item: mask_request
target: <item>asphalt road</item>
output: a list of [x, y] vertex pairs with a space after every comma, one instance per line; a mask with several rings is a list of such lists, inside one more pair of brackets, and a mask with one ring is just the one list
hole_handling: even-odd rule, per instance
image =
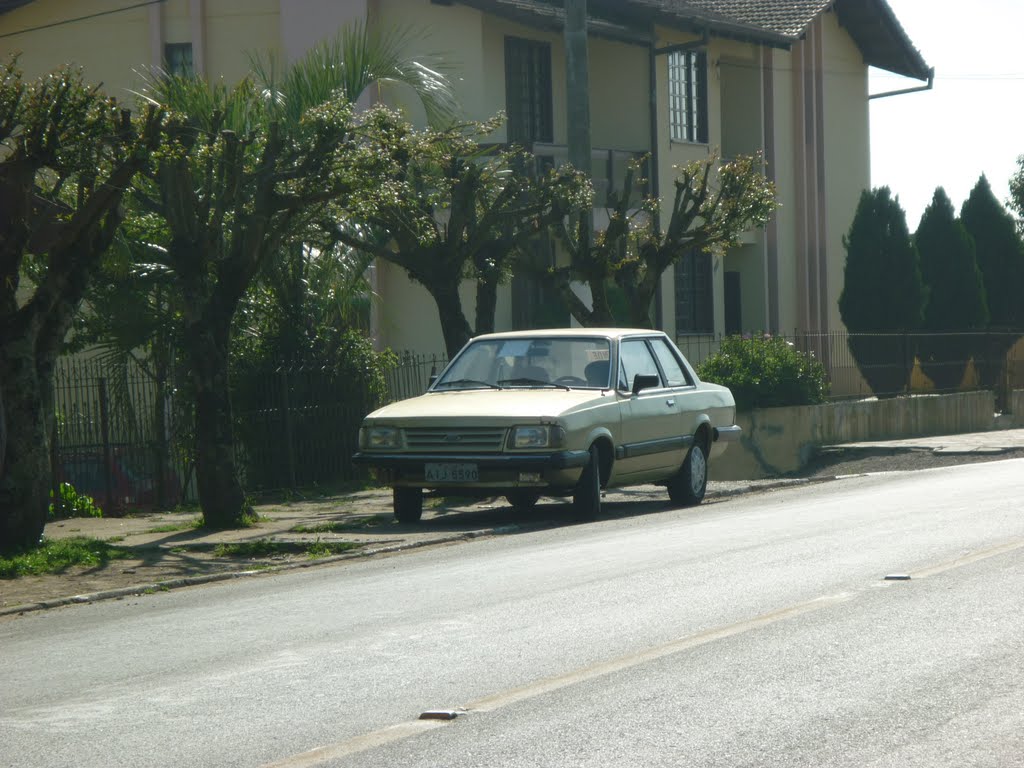
[[[0, 624], [0, 766], [221, 765], [484, 766], [1024, 766], [1024, 459], [922, 472], [873, 476], [737, 497], [690, 509], [524, 533], [331, 568], [45, 612]], [[454, 720], [418, 720], [431, 708], [458, 713]]]

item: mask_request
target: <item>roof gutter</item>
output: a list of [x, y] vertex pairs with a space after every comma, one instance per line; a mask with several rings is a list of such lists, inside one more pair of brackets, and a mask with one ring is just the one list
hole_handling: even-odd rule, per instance
[[875, 94], [869, 94], [868, 98], [869, 100], [907, 94], [929, 90], [933, 89], [935, 73], [934, 66], [928, 69], [928, 81], [926, 85]]

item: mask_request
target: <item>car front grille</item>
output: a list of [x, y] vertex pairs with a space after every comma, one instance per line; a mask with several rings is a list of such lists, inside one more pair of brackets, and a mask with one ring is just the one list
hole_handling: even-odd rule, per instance
[[424, 450], [460, 452], [468, 451], [481, 452], [501, 452], [504, 443], [506, 431], [503, 427], [483, 428], [409, 428], [405, 430], [406, 448], [413, 451]]

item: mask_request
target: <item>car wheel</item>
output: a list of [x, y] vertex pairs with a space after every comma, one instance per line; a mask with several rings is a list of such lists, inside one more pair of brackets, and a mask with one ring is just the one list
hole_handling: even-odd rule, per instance
[[581, 475], [573, 495], [573, 509], [575, 517], [582, 521], [592, 521], [600, 514], [600, 476], [599, 453], [597, 445], [592, 445], [589, 450], [590, 458]]
[[516, 513], [524, 513], [529, 511], [535, 506], [541, 495], [539, 491], [523, 490], [519, 490], [508, 493], [505, 498]]
[[422, 488], [396, 487], [393, 490], [393, 509], [396, 520], [402, 523], [416, 523], [422, 518], [423, 500]]
[[703, 445], [698, 440], [691, 448], [679, 472], [669, 480], [667, 487], [670, 499], [674, 503], [685, 506], [691, 506], [699, 504], [703, 499], [706, 493], [708, 474], [708, 465]]

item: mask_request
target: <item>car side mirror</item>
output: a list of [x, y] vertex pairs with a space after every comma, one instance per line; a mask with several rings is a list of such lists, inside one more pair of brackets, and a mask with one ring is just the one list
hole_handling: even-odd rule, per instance
[[654, 374], [635, 374], [631, 393], [635, 395], [644, 389], [656, 387], [660, 384], [659, 376]]

